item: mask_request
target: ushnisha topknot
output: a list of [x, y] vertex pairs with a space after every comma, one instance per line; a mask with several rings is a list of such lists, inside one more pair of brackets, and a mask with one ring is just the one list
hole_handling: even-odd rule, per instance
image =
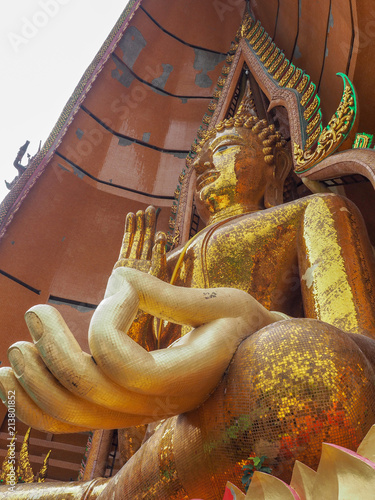
[[215, 127], [202, 134], [202, 137], [198, 145], [197, 151], [198, 155], [206, 141], [212, 139], [220, 132], [226, 129], [243, 127], [251, 130], [258, 138], [261, 144], [265, 162], [269, 165], [273, 165], [275, 152], [281, 149], [285, 146], [286, 142], [275, 128], [273, 124], [269, 125], [265, 119], [260, 120], [256, 114], [255, 107], [249, 83], [247, 82], [245, 93], [235, 115], [229, 118], [218, 122]]

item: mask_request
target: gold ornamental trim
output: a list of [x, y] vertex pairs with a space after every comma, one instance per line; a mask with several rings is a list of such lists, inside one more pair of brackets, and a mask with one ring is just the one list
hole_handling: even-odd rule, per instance
[[342, 77], [344, 84], [343, 94], [338, 109], [332, 117], [327, 126], [320, 134], [318, 138], [317, 146], [314, 151], [308, 149], [304, 150], [295, 142], [293, 151], [296, 168], [294, 170], [298, 173], [303, 173], [310, 169], [321, 161], [334, 153], [347, 137], [355, 121], [357, 110], [355, 91], [352, 83], [346, 75], [342, 73], [337, 73], [337, 75]]

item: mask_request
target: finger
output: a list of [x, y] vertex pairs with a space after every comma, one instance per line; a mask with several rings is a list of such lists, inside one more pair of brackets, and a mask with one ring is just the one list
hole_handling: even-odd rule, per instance
[[124, 236], [120, 253], [119, 258], [120, 259], [128, 258], [130, 253], [131, 248], [133, 243], [134, 236], [136, 224], [136, 218], [135, 214], [130, 212], [126, 216]]
[[167, 239], [165, 233], [161, 232], [158, 232], [155, 238], [155, 244], [153, 248], [151, 262], [150, 274], [159, 278], [165, 281], [167, 273], [166, 248]]
[[149, 206], [145, 212], [145, 230], [143, 246], [141, 254], [141, 259], [146, 260], [151, 260], [152, 248], [154, 244], [155, 233], [156, 217], [156, 211], [153, 206]]
[[18, 381], [40, 409], [54, 418], [73, 425], [85, 427], [92, 429], [109, 429], [127, 427], [146, 422], [143, 418], [114, 411], [108, 409], [84, 400], [71, 393], [61, 385], [49, 371], [42, 361], [36, 348], [33, 344], [26, 342], [17, 342], [8, 349], [8, 356]]
[[62, 385], [71, 392], [87, 400], [113, 410], [142, 416], [144, 418], [152, 416], [157, 405], [155, 398], [126, 390], [106, 377], [89, 354], [83, 352], [59, 312], [53, 307], [46, 305], [40, 305], [32, 308], [27, 312], [25, 317], [29, 330], [41, 357], [48, 368]]
[[143, 211], [139, 210], [136, 214], [136, 226], [133, 243], [131, 249], [129, 257], [131, 259], [139, 259], [141, 254], [141, 250], [143, 245], [144, 234], [145, 220], [145, 215]]
[[53, 418], [41, 410], [28, 395], [16, 379], [12, 369], [8, 367], [0, 368], [0, 397], [4, 404], [8, 407], [8, 398], [10, 394], [14, 394], [15, 398], [16, 416], [23, 422], [30, 427], [46, 432], [57, 433], [74, 433], [87, 431], [90, 428], [79, 427], [71, 425]]

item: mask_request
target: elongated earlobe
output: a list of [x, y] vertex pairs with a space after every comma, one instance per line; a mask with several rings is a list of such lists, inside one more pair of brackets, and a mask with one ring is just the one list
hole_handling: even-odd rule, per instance
[[288, 150], [283, 149], [275, 152], [274, 159], [273, 174], [267, 185], [264, 197], [264, 204], [266, 208], [268, 208], [279, 205], [283, 203], [283, 189], [285, 180], [288, 175], [292, 165], [292, 161], [291, 156]]

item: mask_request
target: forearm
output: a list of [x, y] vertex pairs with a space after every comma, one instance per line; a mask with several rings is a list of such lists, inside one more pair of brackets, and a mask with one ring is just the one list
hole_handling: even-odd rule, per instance
[[130, 269], [123, 268], [116, 271], [117, 276], [110, 279], [124, 280], [132, 285], [136, 291], [139, 298], [139, 307], [146, 312], [160, 318], [174, 323], [190, 325], [194, 327], [222, 318], [241, 317], [251, 317], [253, 322], [257, 321], [261, 325], [265, 322], [272, 322], [270, 313], [254, 299], [245, 292], [231, 288], [200, 289], [177, 287], [163, 282], [149, 275]]

